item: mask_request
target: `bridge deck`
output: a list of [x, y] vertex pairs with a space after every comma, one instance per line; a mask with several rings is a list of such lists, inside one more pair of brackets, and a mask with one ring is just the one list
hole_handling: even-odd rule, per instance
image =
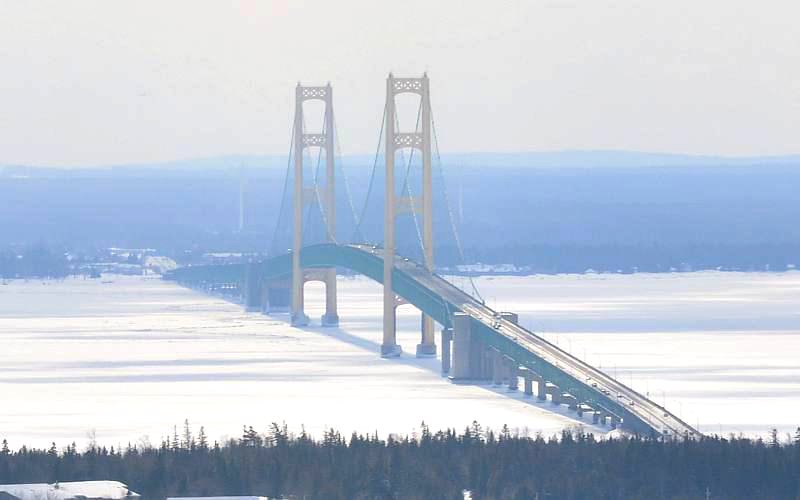
[[[527, 367], [558, 384], [562, 391], [571, 393], [581, 401], [621, 416], [627, 422], [634, 423], [638, 421], [641, 425], [630, 425], [629, 428], [639, 430], [648, 429], [659, 434], [694, 437], [701, 435], [697, 431], [661, 406], [618, 381], [513, 322], [503, 318], [495, 311], [439, 276], [430, 272], [415, 262], [398, 257], [395, 263], [396, 273], [395, 292], [443, 324], [448, 326], [453, 312], [460, 311], [470, 316], [479, 333], [487, 342]], [[301, 255], [304, 267], [342, 266], [358, 271], [377, 281], [382, 281], [383, 249], [367, 245], [342, 245], [324, 244], [303, 248]], [[171, 278], [188, 284], [225, 277], [231, 282], [243, 280], [243, 266], [208, 266], [205, 271], [201, 268], [179, 269]], [[264, 280], [291, 273], [288, 256], [280, 256], [261, 263], [260, 272]]]
[[[399, 259], [396, 266], [452, 305], [489, 329], [526, 349], [538, 358], [549, 363], [576, 379], [583, 381], [599, 393], [605, 395], [604, 390], [628, 406], [628, 411], [644, 421], [653, 428], [662, 432], [667, 431], [673, 435], [698, 436], [697, 431], [663, 408], [642, 395], [601, 371], [553, 345], [541, 337], [513, 322], [503, 318], [494, 311], [436, 274], [432, 274], [421, 266], [411, 261]], [[382, 257], [380, 249], [360, 247], [361, 249]]]

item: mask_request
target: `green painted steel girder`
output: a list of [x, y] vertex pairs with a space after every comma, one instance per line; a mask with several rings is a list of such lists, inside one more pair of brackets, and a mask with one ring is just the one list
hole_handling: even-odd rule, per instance
[[[492, 327], [472, 317], [471, 328], [484, 342], [540, 375], [546, 380], [559, 386], [562, 391], [570, 393], [580, 401], [596, 408], [601, 408], [624, 419], [627, 427], [636, 432], [647, 434], [660, 432], [631, 411], [612, 394], [607, 394], [600, 391], [538, 356], [509, 337], [497, 331]], [[262, 284], [274, 280], [286, 279], [292, 275], [292, 257], [291, 253], [248, 264], [193, 266], [176, 269], [164, 277], [190, 287], [199, 287], [216, 284], [237, 284], [242, 292], [256, 280]], [[380, 250], [375, 247], [350, 245], [320, 244], [301, 248], [301, 267], [306, 268], [322, 268], [335, 267], [346, 268], [360, 273], [379, 283], [383, 283], [383, 262]], [[393, 291], [445, 327], [451, 327], [453, 313], [461, 310], [460, 304], [451, 302], [431, 288], [434, 282], [424, 283], [413, 276], [416, 264], [409, 262], [405, 267], [413, 272], [407, 272], [397, 267], [393, 270]], [[438, 279], [425, 272], [420, 275], [423, 280]]]

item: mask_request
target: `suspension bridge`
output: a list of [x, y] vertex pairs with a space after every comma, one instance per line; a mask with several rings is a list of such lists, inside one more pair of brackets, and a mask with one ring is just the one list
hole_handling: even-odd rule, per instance
[[[383, 285], [383, 334], [380, 355], [393, 359], [403, 353], [396, 336], [396, 309], [409, 303], [421, 311], [420, 341], [415, 350], [418, 357], [441, 357], [441, 373], [455, 383], [505, 385], [512, 391], [524, 390], [524, 395], [567, 407], [580, 416], [591, 415], [592, 422], [640, 434], [692, 438], [701, 435], [664, 407], [519, 325], [515, 313], [496, 311], [486, 305], [471, 279], [459, 284], [455, 278], [438, 274], [434, 259], [435, 235], [449, 234], [459, 260], [464, 261], [457, 228], [446, 194], [431, 103], [429, 77], [397, 78], [390, 74], [386, 82], [386, 97], [381, 130], [362, 208], [358, 214], [341, 163], [333, 110], [332, 86], [297, 86], [291, 144], [281, 208], [268, 256], [261, 261], [237, 264], [192, 266], [176, 269], [165, 277], [183, 285], [207, 290], [222, 286], [238, 291], [246, 308], [271, 313], [289, 312], [292, 326], [305, 327], [311, 322], [304, 309], [304, 284], [316, 280], [325, 285], [325, 312], [319, 321], [322, 326], [338, 327], [337, 294], [337, 268], [360, 273]], [[412, 132], [401, 132], [396, 98], [403, 93], [418, 97], [416, 126]], [[324, 107], [321, 127], [308, 131], [304, 105], [307, 101], [321, 101]], [[441, 326], [437, 351], [436, 325]], [[436, 191], [434, 176], [442, 182]]]

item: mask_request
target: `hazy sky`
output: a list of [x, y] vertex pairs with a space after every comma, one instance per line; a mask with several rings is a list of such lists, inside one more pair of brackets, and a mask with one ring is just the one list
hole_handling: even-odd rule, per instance
[[339, 134], [344, 154], [374, 152], [383, 105], [386, 73], [414, 76], [427, 70], [432, 80], [432, 100], [443, 151], [538, 151], [568, 149], [614, 149], [732, 155], [800, 153], [800, 3], [796, 0], [525, 1], [341, 0], [305, 1], [68, 1], [0, 0], [0, 164], [76, 165], [143, 162], [231, 154], [286, 154], [296, 81], [333, 84]]

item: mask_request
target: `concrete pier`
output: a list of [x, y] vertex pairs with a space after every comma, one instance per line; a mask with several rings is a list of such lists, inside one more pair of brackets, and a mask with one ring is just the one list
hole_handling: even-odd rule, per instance
[[291, 284], [287, 281], [269, 281], [264, 285], [265, 291], [262, 306], [262, 310], [265, 314], [286, 313], [290, 311], [291, 295]]
[[244, 288], [244, 303], [246, 311], [260, 311], [262, 305], [263, 283], [258, 274], [258, 268], [255, 264], [249, 263], [245, 267]]
[[493, 368], [492, 373], [492, 385], [499, 386], [503, 384], [504, 363], [502, 354], [496, 349], [492, 349], [492, 364]]
[[576, 397], [568, 393], [564, 393], [562, 396], [562, 402], [568, 405], [570, 410], [577, 411], [578, 407], [578, 401]]
[[547, 398], [547, 384], [544, 379], [540, 377], [537, 381], [538, 382], [537, 393], [537, 398], [542, 401], [545, 401]]
[[508, 389], [510, 392], [514, 392], [518, 390], [519, 372], [519, 364], [512, 358], [506, 355], [505, 358], [506, 370], [508, 374]]
[[551, 394], [551, 401], [553, 405], [561, 405], [561, 390], [557, 385], [547, 382], [545, 384], [545, 394]]
[[532, 373], [529, 369], [525, 368], [519, 369], [519, 373], [524, 379], [524, 395], [530, 398], [533, 394], [533, 386], [534, 378]]
[[456, 383], [465, 383], [471, 380], [472, 371], [471, 368], [471, 318], [467, 315], [461, 312], [456, 312], [453, 316], [453, 323], [452, 362], [450, 380]]
[[493, 378], [493, 350], [483, 342], [480, 342], [475, 344], [475, 349], [480, 352], [478, 354], [479, 363], [476, 370], [477, 378], [481, 383], [491, 383]]
[[443, 376], [447, 376], [450, 372], [451, 366], [451, 344], [453, 337], [453, 328], [443, 328], [441, 331], [441, 371]]
[[437, 347], [434, 340], [434, 320], [423, 313], [421, 317], [420, 329], [421, 333], [421, 342], [416, 347], [416, 357], [421, 358], [425, 358], [436, 357], [437, 353]]

